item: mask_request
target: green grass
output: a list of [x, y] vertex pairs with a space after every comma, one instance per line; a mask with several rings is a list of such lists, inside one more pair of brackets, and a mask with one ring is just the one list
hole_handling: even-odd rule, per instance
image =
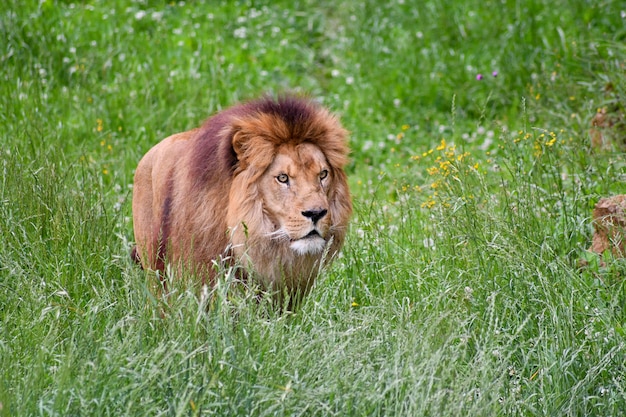
[[[405, 415], [409, 416], [504, 415], [622, 415], [626, 409], [626, 261], [589, 254], [592, 206], [602, 197], [626, 192], [626, 158], [620, 146], [602, 151], [591, 149], [588, 128], [597, 109], [606, 107], [623, 120], [626, 97], [626, 9], [620, 1], [394, 1], [296, 1], [194, 2], [112, 1], [68, 2], [7, 0], [0, 9], [0, 415]], [[130, 200], [133, 171], [142, 155], [162, 137], [198, 125], [210, 114], [248, 97], [291, 90], [308, 92], [338, 113], [351, 133], [352, 162], [348, 170], [356, 211], [342, 256], [325, 272], [299, 311], [282, 316], [233, 287], [227, 270], [209, 301], [178, 284], [162, 318], [147, 277], [127, 257], [132, 238]]]

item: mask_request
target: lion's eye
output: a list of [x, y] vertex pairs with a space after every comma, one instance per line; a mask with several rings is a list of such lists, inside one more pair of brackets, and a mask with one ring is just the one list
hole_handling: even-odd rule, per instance
[[288, 175], [283, 173], [284, 174], [279, 174], [276, 178], [278, 182], [285, 184], [287, 184], [289, 181], [289, 177]]
[[325, 169], [321, 171], [319, 175], [320, 179], [323, 180], [328, 177], [328, 170]]

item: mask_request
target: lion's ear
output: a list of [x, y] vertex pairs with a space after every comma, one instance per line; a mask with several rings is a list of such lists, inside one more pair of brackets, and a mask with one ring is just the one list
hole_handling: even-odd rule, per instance
[[231, 140], [232, 147], [236, 155], [238, 160], [241, 160], [246, 151], [249, 140], [249, 136], [245, 134], [241, 128], [235, 126], [232, 136], [232, 142]]
[[236, 124], [232, 126], [231, 146], [237, 160], [237, 171], [248, 170], [253, 164], [255, 168], [253, 171], [255, 175], [263, 172], [273, 159], [275, 150], [273, 145], [263, 138], [256, 135], [250, 127], [245, 125]]

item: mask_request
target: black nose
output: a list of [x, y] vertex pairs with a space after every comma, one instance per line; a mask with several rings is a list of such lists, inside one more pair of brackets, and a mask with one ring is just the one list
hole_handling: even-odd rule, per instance
[[328, 211], [325, 209], [314, 209], [310, 210], [302, 211], [301, 214], [306, 217], [311, 219], [314, 224], [316, 223], [327, 214]]

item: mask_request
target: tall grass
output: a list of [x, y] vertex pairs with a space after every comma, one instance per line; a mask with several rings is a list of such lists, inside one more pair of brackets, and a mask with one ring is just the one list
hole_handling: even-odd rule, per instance
[[[603, 151], [591, 148], [588, 133], [592, 116], [603, 106], [619, 116], [626, 102], [624, 5], [620, 2], [534, 1], [261, 2], [173, 2], [167, 5], [147, 1], [37, 2], [8, 0], [0, 9], [0, 415], [622, 415], [626, 409], [625, 264], [622, 259], [586, 253], [592, 235], [591, 210], [600, 197], [625, 192], [626, 161], [619, 144]], [[165, 135], [198, 125], [208, 115], [241, 99], [284, 90], [305, 90], [338, 113], [351, 133], [353, 154], [349, 173], [356, 211], [342, 255], [322, 277], [297, 313], [281, 315], [232, 283], [232, 271], [225, 271], [208, 298], [180, 283], [166, 303], [151, 292], [151, 277], [132, 264], [127, 254], [132, 238], [130, 199], [133, 170], [142, 154]]]

